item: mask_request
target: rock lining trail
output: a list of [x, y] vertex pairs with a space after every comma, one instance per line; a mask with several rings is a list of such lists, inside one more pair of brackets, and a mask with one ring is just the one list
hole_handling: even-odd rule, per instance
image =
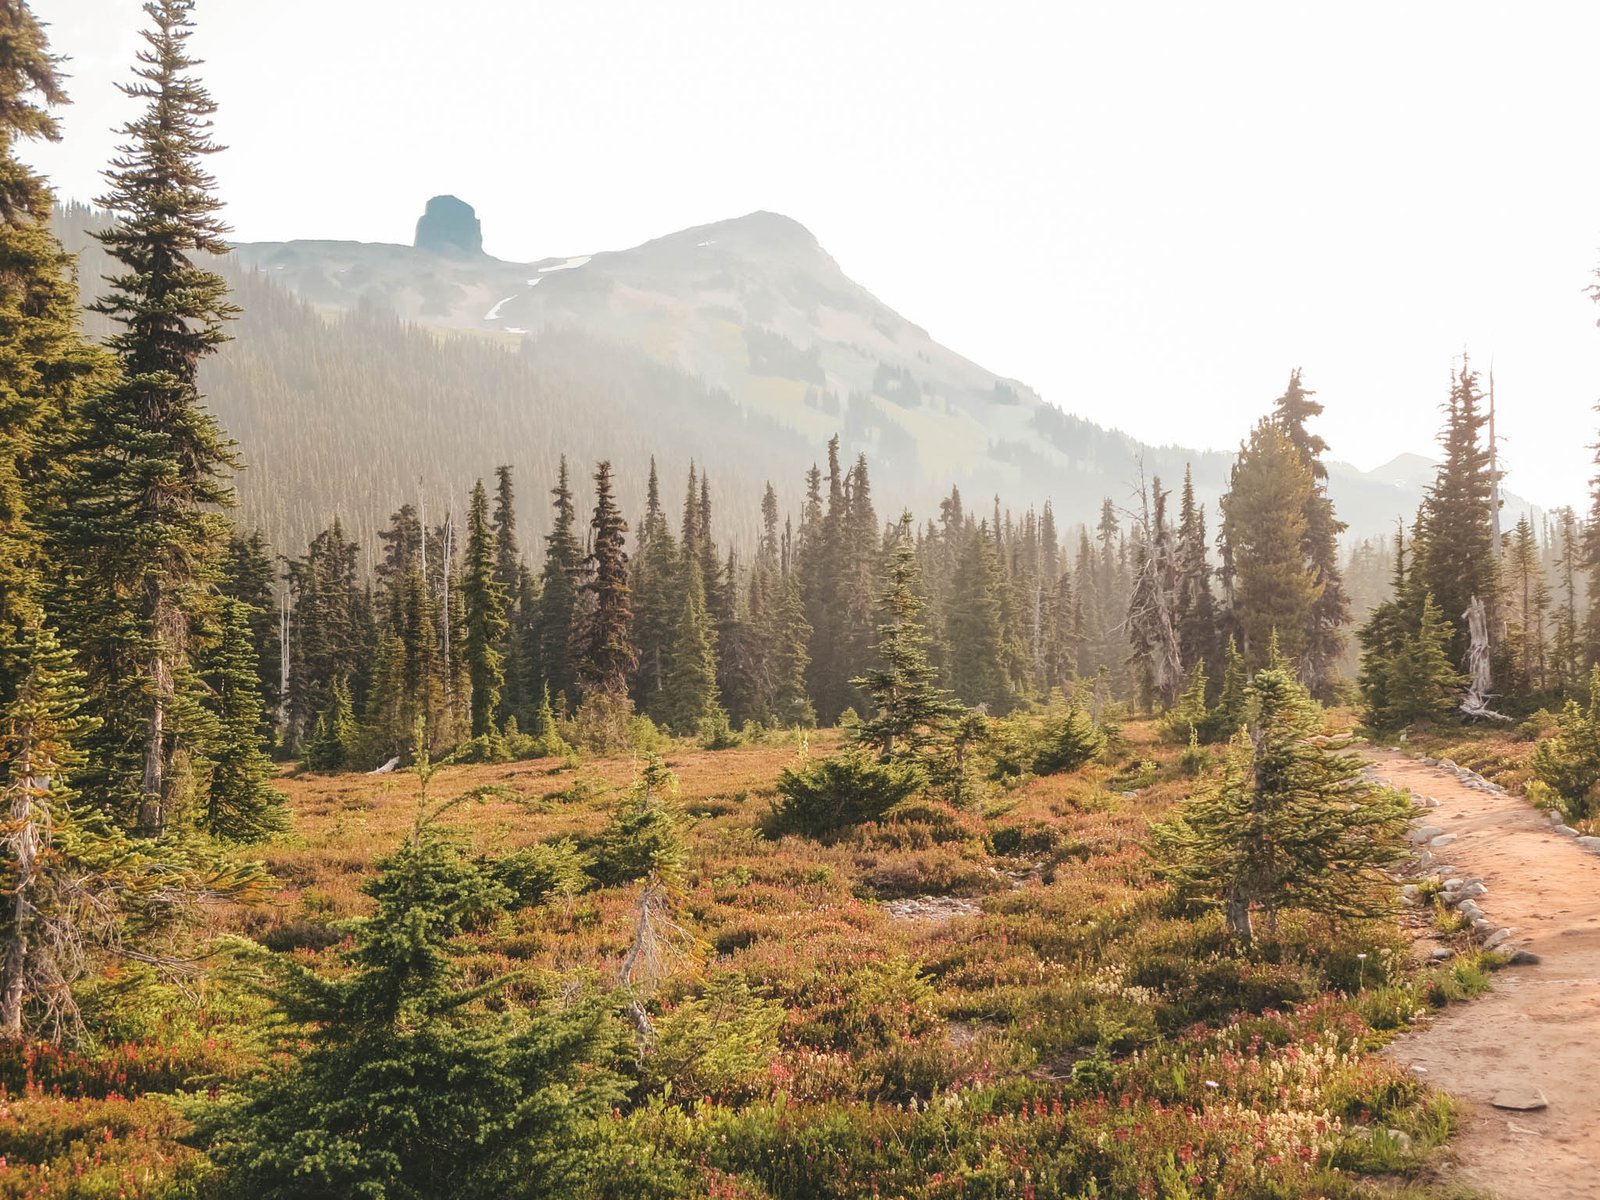
[[[1504, 1200], [1592, 1200], [1600, 1195], [1600, 859], [1521, 798], [1464, 780], [1453, 770], [1373, 747], [1364, 752], [1382, 782], [1439, 802], [1418, 820], [1455, 836], [1430, 852], [1458, 878], [1481, 878], [1487, 890], [1474, 898], [1496, 931], [1509, 926], [1513, 934], [1496, 948], [1503, 952], [1524, 949], [1538, 956], [1538, 963], [1509, 966], [1495, 974], [1490, 990], [1476, 1000], [1453, 1006], [1393, 1042], [1385, 1052], [1458, 1100], [1462, 1124], [1436, 1180], [1463, 1183]], [[1503, 1106], [1536, 1104], [1543, 1099], [1548, 1106], [1525, 1111]]]

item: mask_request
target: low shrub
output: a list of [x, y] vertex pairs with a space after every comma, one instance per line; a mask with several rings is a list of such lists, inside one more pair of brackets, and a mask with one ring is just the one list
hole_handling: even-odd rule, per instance
[[489, 863], [489, 875], [509, 891], [516, 906], [532, 906], [554, 898], [569, 899], [585, 889], [588, 883], [582, 856], [572, 839], [562, 839], [538, 844], [505, 855]]
[[915, 767], [875, 761], [861, 754], [848, 754], [830, 758], [813, 760], [783, 769], [776, 786], [780, 797], [774, 802], [767, 829], [774, 837], [789, 833], [821, 838], [861, 823], [881, 819], [894, 807], [925, 787], [925, 777]]

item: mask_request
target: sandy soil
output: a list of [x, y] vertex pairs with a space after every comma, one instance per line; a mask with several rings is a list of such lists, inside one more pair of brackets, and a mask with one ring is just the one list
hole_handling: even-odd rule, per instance
[[[1387, 1052], [1462, 1102], [1462, 1129], [1453, 1143], [1457, 1160], [1441, 1169], [1441, 1178], [1471, 1185], [1503, 1200], [1589, 1200], [1600, 1197], [1600, 858], [1553, 830], [1548, 818], [1518, 797], [1485, 793], [1464, 787], [1453, 773], [1387, 751], [1371, 750], [1367, 755], [1384, 781], [1440, 801], [1426, 820], [1459, 837], [1436, 855], [1460, 877], [1481, 876], [1489, 892], [1477, 900], [1496, 927], [1509, 927], [1516, 933], [1507, 948], [1524, 948], [1540, 956], [1540, 963], [1502, 969], [1487, 995], [1444, 1012], [1425, 1027], [1397, 1039]], [[1541, 1093], [1549, 1105], [1538, 1111], [1509, 1111], [1493, 1104]]]

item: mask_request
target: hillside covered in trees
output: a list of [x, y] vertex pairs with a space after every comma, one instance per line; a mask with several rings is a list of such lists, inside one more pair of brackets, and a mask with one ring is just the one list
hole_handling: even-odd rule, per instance
[[[671, 235], [632, 250], [526, 264], [407, 246], [325, 242], [240, 245], [216, 266], [242, 302], [230, 339], [204, 367], [202, 383], [220, 420], [248, 450], [239, 488], [244, 518], [280, 546], [298, 545], [335, 516], [370, 546], [373, 510], [420, 502], [441, 509], [499, 464], [510, 464], [526, 487], [553, 487], [559, 451], [578, 461], [613, 460], [625, 511], [638, 514], [650, 457], [673, 472], [699, 464], [745, 549], [760, 528], [753, 519], [767, 475], [776, 479], [786, 509], [801, 500], [795, 482], [826, 440], [838, 434], [844, 456], [866, 455], [880, 490], [919, 510], [933, 507], [954, 485], [971, 499], [1038, 507], [1048, 499], [1069, 524], [1093, 522], [1103, 497], [1130, 506], [1141, 472], [1175, 480], [1191, 469], [1199, 501], [1211, 507], [1225, 488], [1231, 455], [1149, 446], [1070, 414], [950, 351], [849, 279], [801, 225], [775, 214], [760, 213]], [[1333, 460], [1329, 485], [1348, 524], [1361, 536], [1381, 535], [1418, 502], [1428, 467], [1364, 473]], [[63, 242], [78, 258], [86, 301], [96, 295], [107, 266], [92, 233], [106, 222], [90, 208], [74, 205], [57, 216]]]

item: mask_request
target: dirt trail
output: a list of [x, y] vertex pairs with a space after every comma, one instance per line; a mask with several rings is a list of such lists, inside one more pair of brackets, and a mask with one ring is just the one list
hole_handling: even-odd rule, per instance
[[[1453, 1143], [1457, 1160], [1442, 1169], [1442, 1178], [1469, 1184], [1503, 1200], [1593, 1200], [1600, 1197], [1600, 859], [1553, 829], [1548, 819], [1519, 797], [1479, 791], [1463, 785], [1453, 772], [1376, 748], [1366, 753], [1382, 780], [1440, 802], [1425, 820], [1458, 837], [1434, 854], [1458, 876], [1481, 876], [1489, 891], [1477, 900], [1495, 927], [1510, 927], [1515, 935], [1506, 947], [1531, 950], [1541, 962], [1502, 969], [1486, 996], [1445, 1011], [1425, 1027], [1396, 1039], [1387, 1053], [1462, 1102], [1462, 1129]], [[1494, 1098], [1540, 1091], [1549, 1105], [1540, 1111], [1508, 1111], [1491, 1106]]]

